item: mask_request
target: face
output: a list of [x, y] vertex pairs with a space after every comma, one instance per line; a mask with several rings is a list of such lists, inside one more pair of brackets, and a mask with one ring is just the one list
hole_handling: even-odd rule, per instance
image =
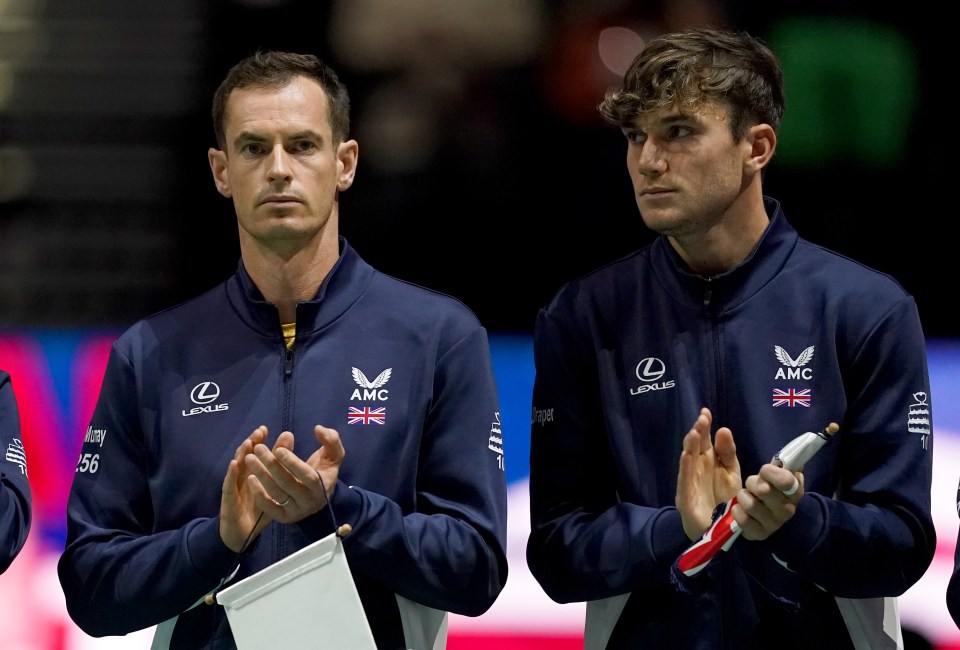
[[273, 249], [302, 246], [304, 242], [321, 237], [326, 229], [337, 235], [337, 193], [351, 187], [356, 167], [357, 145], [353, 140], [342, 143], [334, 143], [328, 118], [326, 96], [320, 85], [311, 79], [299, 77], [283, 88], [246, 88], [233, 91], [227, 101], [225, 123], [226, 150], [211, 149], [208, 155], [216, 186], [220, 193], [233, 199], [238, 221], [242, 247], [252, 244]]
[[622, 129], [628, 141], [627, 164], [641, 215], [647, 227], [659, 233], [675, 237], [682, 237], [705, 232], [721, 222], [742, 191], [745, 183], [745, 163], [752, 153], [748, 137], [738, 143], [734, 142], [725, 110], [718, 105], [709, 105], [695, 115], [682, 115], [675, 109], [638, 117], [630, 128]]

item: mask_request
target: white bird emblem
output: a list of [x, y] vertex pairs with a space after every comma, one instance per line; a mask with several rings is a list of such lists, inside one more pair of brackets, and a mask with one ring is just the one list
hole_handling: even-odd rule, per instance
[[364, 373], [354, 366], [352, 369], [352, 376], [356, 383], [362, 387], [372, 389], [381, 387], [389, 380], [392, 373], [392, 368], [389, 368], [380, 373], [373, 381], [368, 380]]
[[778, 345], [774, 345], [776, 358], [784, 365], [791, 367], [800, 367], [806, 365], [812, 358], [814, 351], [814, 346], [810, 346], [800, 353], [796, 360], [792, 359], [785, 349]]

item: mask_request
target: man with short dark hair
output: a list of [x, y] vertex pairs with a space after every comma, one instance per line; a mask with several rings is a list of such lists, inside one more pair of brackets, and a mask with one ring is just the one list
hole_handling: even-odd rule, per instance
[[472, 312], [458, 300], [387, 276], [367, 264], [338, 232], [339, 194], [351, 187], [357, 167], [358, 143], [350, 138], [348, 93], [333, 71], [314, 56], [280, 52], [254, 54], [233, 67], [215, 94], [213, 116], [218, 146], [207, 153], [216, 189], [234, 202], [242, 257], [236, 275], [207, 293], [134, 324], [114, 345], [82, 452], [97, 456], [96, 468], [77, 472], [68, 505], [68, 537], [58, 570], [71, 617], [90, 635], [118, 635], [161, 623], [168, 648], [229, 648], [235, 645], [222, 607], [204, 604], [204, 596], [248, 576], [334, 532], [337, 520], [352, 526], [342, 544], [378, 649], [408, 649], [400, 616], [401, 601], [475, 617], [490, 608], [506, 582], [506, 486], [499, 429], [499, 407], [486, 332]]

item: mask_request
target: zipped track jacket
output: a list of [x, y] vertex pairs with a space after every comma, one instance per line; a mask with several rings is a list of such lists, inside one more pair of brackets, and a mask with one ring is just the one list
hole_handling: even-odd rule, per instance
[[[836, 598], [856, 600], [899, 596], [922, 576], [932, 560], [936, 539], [930, 508], [932, 464], [931, 405], [925, 342], [914, 299], [891, 277], [799, 238], [774, 199], [764, 198], [771, 222], [749, 259], [722, 275], [706, 278], [691, 274], [665, 238], [562, 287], [536, 320], [530, 487], [532, 524], [527, 549], [528, 566], [548, 595], [557, 602], [592, 601], [630, 594], [606, 648], [806, 648], [853, 648]], [[804, 466], [805, 492], [794, 517], [765, 541], [740, 540], [696, 575], [677, 581], [674, 563], [690, 545], [674, 502], [682, 440], [704, 405], [712, 409], [715, 427], [731, 427], [744, 480], [794, 437], [837, 422], [840, 431]]]
[[7, 372], [0, 370], [0, 445], [3, 455], [0, 459], [0, 573], [5, 572], [23, 548], [30, 530], [32, 517], [32, 498], [28, 478], [27, 458], [21, 434], [19, 412], [10, 376]]
[[[179, 614], [169, 648], [234, 648], [234, 642], [222, 607], [195, 603], [240, 566], [231, 584], [334, 532], [334, 523], [350, 523], [353, 531], [343, 539], [346, 556], [379, 649], [405, 648], [395, 595], [437, 609], [475, 617], [489, 608], [505, 584], [506, 487], [498, 399], [486, 332], [469, 308], [451, 297], [389, 277], [371, 267], [341, 238], [341, 257], [313, 300], [297, 305], [295, 346], [285, 347], [277, 308], [264, 300], [241, 264], [234, 276], [202, 296], [144, 319], [122, 334], [112, 348], [97, 405], [85, 437], [68, 504], [67, 540], [58, 569], [71, 618], [92, 636], [119, 635], [160, 623]], [[220, 540], [218, 516], [223, 478], [237, 447], [258, 425], [267, 425], [270, 445], [284, 429], [295, 433], [295, 453], [305, 460], [319, 447], [312, 430], [317, 423], [339, 430], [346, 454], [329, 508], [295, 524], [272, 523], [240, 559]]]

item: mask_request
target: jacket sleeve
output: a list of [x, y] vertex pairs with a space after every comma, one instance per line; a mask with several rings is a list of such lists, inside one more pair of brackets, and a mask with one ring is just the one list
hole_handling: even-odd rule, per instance
[[417, 480], [415, 512], [404, 512], [394, 500], [357, 486], [338, 485], [331, 501], [338, 519], [351, 522], [354, 531], [344, 539], [345, 548], [352, 570], [366, 575], [408, 599], [436, 609], [474, 617], [489, 609], [505, 585], [507, 574], [506, 547], [506, 488], [498, 398], [486, 332], [479, 327], [444, 351], [440, 350], [434, 373], [434, 397], [422, 436]]
[[530, 480], [531, 531], [527, 546], [527, 563], [533, 575], [550, 598], [559, 603], [601, 599], [651, 585], [661, 585], [669, 582], [671, 564], [690, 543], [683, 530], [679, 512], [673, 507], [654, 507], [620, 502], [613, 479], [616, 475], [605, 431], [596, 360], [586, 327], [561, 322], [545, 309], [538, 314], [534, 335], [535, 374], [531, 431]]
[[760, 546], [834, 596], [861, 598], [900, 595], [922, 577], [932, 561], [937, 541], [931, 513], [932, 461], [932, 411], [925, 342], [914, 300], [904, 297], [881, 318], [864, 339], [853, 346], [841, 339], [839, 345], [850, 350], [843, 381], [848, 407], [840, 427], [840, 447], [837, 459], [838, 484], [835, 495], [808, 491], [798, 505], [797, 514]]
[[128, 357], [116, 342], [111, 350], [98, 402], [83, 442], [67, 506], [67, 531], [65, 549], [57, 566], [68, 612], [76, 624], [91, 636], [122, 635], [157, 624], [190, 608], [230, 573], [237, 558], [220, 540], [217, 518], [195, 519], [174, 530], [154, 531], [154, 514], [149, 485], [150, 467], [148, 450], [140, 424], [138, 390], [142, 383]]
[[0, 532], [2, 532], [2, 546], [0, 546], [0, 573], [5, 572], [25, 545], [30, 528], [32, 515], [31, 504], [31, 492], [28, 480], [28, 471], [26, 455], [20, 429], [19, 413], [9, 374], [0, 370], [0, 442], [3, 452], [3, 459], [0, 463]]
[[[953, 571], [948, 583], [946, 595], [946, 600], [949, 613], [957, 626], [960, 627], [960, 532], [958, 532], [957, 544], [955, 550], [955, 554]], [[957, 512], [960, 513], [960, 486], [958, 486], [957, 497]]]

